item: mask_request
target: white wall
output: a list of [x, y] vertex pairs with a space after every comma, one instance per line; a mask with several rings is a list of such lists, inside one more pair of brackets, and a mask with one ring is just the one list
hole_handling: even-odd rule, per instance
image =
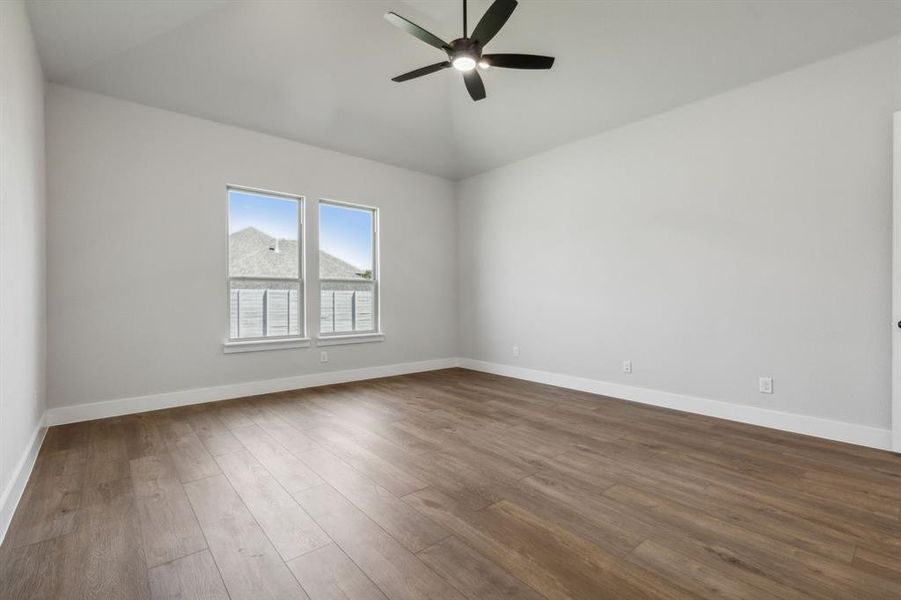
[[[892, 112], [901, 108], [901, 37], [888, 40], [503, 167], [461, 182], [458, 193], [461, 347], [463, 357], [869, 426], [883, 430], [890, 428], [890, 366], [891, 136]], [[774, 377], [774, 395], [757, 392], [759, 375]], [[622, 360], [633, 360], [634, 373], [623, 374]], [[520, 359], [511, 357], [514, 344], [521, 348]]]
[[43, 78], [23, 2], [0, 2], [0, 540], [5, 533], [11, 514], [31, 465], [33, 442], [40, 433], [45, 397], [44, 373], [45, 353], [45, 257], [44, 216], [45, 212]]
[[[49, 215], [48, 222], [49, 347], [48, 352], [49, 406], [58, 407], [215, 386], [455, 356], [457, 324], [454, 184], [441, 179], [245, 130], [51, 84], [47, 98]], [[317, 199], [323, 197], [380, 207], [382, 318], [385, 342], [329, 347], [329, 363], [321, 365], [317, 347], [223, 355], [222, 344], [226, 334], [226, 187], [229, 183], [306, 195], [307, 274], [317, 274]], [[314, 276], [307, 285], [309, 334], [316, 334], [319, 289]]]

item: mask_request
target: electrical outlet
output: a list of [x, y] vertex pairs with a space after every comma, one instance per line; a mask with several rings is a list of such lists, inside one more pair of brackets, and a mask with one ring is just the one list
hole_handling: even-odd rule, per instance
[[623, 372], [626, 373], [631, 373], [632, 371], [632, 361], [630, 360], [624, 360], [623, 363]]
[[773, 382], [772, 378], [768, 377], [759, 377], [759, 392], [766, 394], [773, 394]]
[[320, 362], [323, 363], [327, 363], [328, 361], [328, 352], [326, 351], [321, 351], [320, 354]]
[[520, 355], [520, 350], [518, 346], [514, 346], [512, 349], [512, 353], [513, 357], [519, 357]]

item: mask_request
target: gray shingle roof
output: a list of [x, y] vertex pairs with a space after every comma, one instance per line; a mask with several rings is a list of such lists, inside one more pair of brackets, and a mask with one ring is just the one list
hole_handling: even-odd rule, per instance
[[[292, 278], [298, 276], [297, 267], [298, 252], [296, 240], [276, 239], [252, 227], [248, 227], [229, 235], [229, 275], [233, 277]], [[365, 280], [360, 269], [320, 249], [319, 258], [320, 277], [324, 278]]]

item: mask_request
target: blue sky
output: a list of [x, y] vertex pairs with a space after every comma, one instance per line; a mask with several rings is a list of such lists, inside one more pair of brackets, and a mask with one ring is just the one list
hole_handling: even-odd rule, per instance
[[298, 208], [299, 202], [295, 200], [230, 190], [229, 195], [229, 233], [233, 233], [247, 227], [253, 227], [273, 237], [291, 240], [298, 240]]
[[[359, 210], [328, 204], [320, 204], [320, 231], [319, 236], [321, 249], [353, 265], [363, 271], [372, 269], [372, 249], [373, 241], [372, 212], [365, 210]], [[248, 227], [253, 227], [273, 237], [292, 240], [297, 240], [298, 201], [234, 190], [229, 190], [229, 234]]]
[[327, 204], [320, 204], [320, 226], [319, 237], [321, 249], [353, 265], [362, 270], [372, 270], [372, 253], [373, 239], [372, 212], [364, 210], [358, 210]]

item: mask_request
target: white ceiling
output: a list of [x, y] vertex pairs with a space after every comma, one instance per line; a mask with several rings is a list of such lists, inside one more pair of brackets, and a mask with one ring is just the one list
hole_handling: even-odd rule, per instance
[[[586, 136], [900, 33], [901, 1], [651, 0], [647, 1], [523, 0], [488, 51], [550, 54], [558, 58], [552, 71], [489, 70], [483, 74], [489, 98], [477, 103], [470, 101], [458, 72], [448, 70], [399, 85], [389, 77], [444, 59], [443, 53], [390, 26], [381, 16], [393, 10], [449, 41], [462, 33], [460, 0], [68, 0], [29, 0], [29, 9], [45, 71], [49, 80], [128, 100], [227, 123], [451, 178], [468, 176]], [[491, 1], [470, 0], [470, 29]]]

